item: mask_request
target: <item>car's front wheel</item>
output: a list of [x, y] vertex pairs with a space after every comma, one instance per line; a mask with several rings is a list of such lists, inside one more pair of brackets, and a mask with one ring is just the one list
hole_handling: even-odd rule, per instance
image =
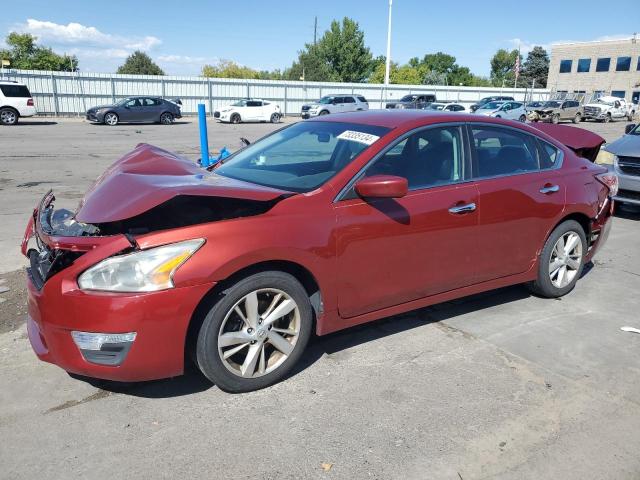
[[580, 123], [582, 119], [582, 115], [580, 113], [576, 113], [573, 119], [573, 123], [576, 124]]
[[169, 125], [173, 123], [174, 119], [173, 115], [168, 112], [164, 112], [160, 117], [160, 123], [164, 125]]
[[235, 113], [233, 114], [232, 114], [230, 118], [230, 122], [234, 124], [239, 124], [241, 120], [241, 118], [239, 114]]
[[14, 110], [10, 108], [5, 108], [0, 110], [0, 123], [4, 125], [15, 125], [18, 121], [18, 113]]
[[519, 118], [519, 121], [523, 123], [527, 122], [526, 121], [526, 117], [525, 115], [521, 115]]
[[551, 118], [551, 122], [554, 124], [558, 124], [560, 121], [560, 116], [558, 114], [554, 114]]
[[196, 350], [197, 363], [203, 374], [223, 390], [236, 393], [256, 390], [266, 387], [283, 379], [302, 355], [312, 331], [313, 315], [308, 295], [302, 285], [292, 275], [282, 272], [270, 271], [255, 274], [244, 279], [224, 291], [206, 315], [198, 335]]
[[104, 122], [106, 125], [113, 126], [117, 125], [119, 121], [118, 115], [112, 112], [109, 112], [105, 114], [104, 118]]
[[581, 225], [573, 220], [567, 220], [554, 229], [545, 244], [540, 254], [538, 262], [538, 278], [530, 285], [532, 292], [545, 297], [554, 298], [563, 296], [571, 291], [580, 277], [584, 266], [584, 257], [587, 251], [586, 235]]

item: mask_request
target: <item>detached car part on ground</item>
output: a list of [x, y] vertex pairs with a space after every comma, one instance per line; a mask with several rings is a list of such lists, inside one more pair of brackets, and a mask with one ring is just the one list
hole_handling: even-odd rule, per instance
[[93, 107], [87, 110], [86, 115], [86, 119], [91, 122], [102, 123], [110, 126], [114, 126], [120, 123], [159, 123], [167, 125], [172, 124], [175, 119], [181, 118], [180, 100], [167, 100], [156, 97], [128, 97], [113, 104]]
[[221, 122], [237, 124], [243, 122], [265, 122], [278, 123], [283, 115], [280, 109], [279, 105], [259, 99], [242, 99], [228, 106], [214, 112], [214, 117]]
[[617, 175], [619, 180], [619, 189], [617, 194], [614, 198], [617, 202], [640, 205], [640, 125], [635, 125], [631, 124], [626, 127], [624, 136], [609, 144], [603, 146], [595, 162], [607, 167], [609, 171]]
[[27, 86], [13, 81], [0, 80], [0, 124], [8, 126], [14, 125], [18, 123], [20, 117], [30, 117], [37, 114], [33, 99]]
[[574, 123], [580, 123], [584, 117], [584, 112], [580, 102], [573, 100], [551, 100], [546, 102], [542, 105], [529, 111], [527, 115], [528, 119], [533, 122], [550, 122], [556, 124], [566, 120], [572, 121]]
[[21, 251], [31, 260], [28, 272], [28, 335], [38, 357], [76, 374], [118, 381], [141, 381], [182, 375], [186, 358], [192, 358], [207, 377], [224, 390], [238, 392], [260, 389], [286, 377], [299, 359], [312, 333], [322, 335], [366, 322], [512, 284], [527, 283], [539, 296], [558, 297], [572, 291], [584, 267], [608, 237], [617, 177], [593, 162], [604, 139], [584, 130], [540, 123], [540, 128], [477, 115], [431, 113], [415, 110], [362, 112], [323, 117], [283, 128], [233, 154], [209, 171], [164, 150], [143, 144], [111, 166], [90, 188], [75, 213], [55, 209], [51, 192], [37, 205], [26, 229]]
[[301, 109], [301, 117], [304, 119], [330, 114], [358, 111], [365, 111], [369, 110], [369, 104], [365, 97], [361, 95], [343, 95], [330, 95], [324, 96], [317, 102], [310, 104], [303, 105]]

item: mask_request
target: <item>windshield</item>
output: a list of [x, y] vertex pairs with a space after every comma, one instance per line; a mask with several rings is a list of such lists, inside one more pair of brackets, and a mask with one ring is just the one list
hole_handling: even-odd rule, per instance
[[545, 108], [559, 108], [560, 106], [560, 102], [556, 101], [548, 101], [543, 104], [544, 109]]
[[327, 122], [300, 122], [280, 130], [239, 151], [224, 161], [222, 165], [214, 170], [216, 174], [269, 187], [296, 192], [306, 192], [316, 189], [345, 167], [364, 150], [391, 129], [382, 127], [349, 123]]
[[640, 124], [639, 124], [635, 126], [636, 127], [627, 134], [631, 135], [635, 135], [640, 136]]
[[498, 108], [505, 102], [492, 101], [494, 102], [489, 102], [481, 106], [480, 109], [489, 109], [493, 110]]
[[231, 106], [238, 107], [242, 107], [246, 106], [247, 101], [245, 100], [240, 100], [232, 104], [231, 105]]
[[132, 97], [128, 97], [128, 98], [123, 99], [119, 101], [114, 105], [118, 106], [121, 106], [125, 104], [127, 102], [132, 99]]
[[330, 96], [324, 96], [326, 97], [322, 97], [318, 102], [320, 104], [330, 104], [334, 101], [332, 100], [336, 97]]
[[406, 95], [402, 97], [400, 101], [403, 102], [413, 102], [417, 100], [417, 95]]

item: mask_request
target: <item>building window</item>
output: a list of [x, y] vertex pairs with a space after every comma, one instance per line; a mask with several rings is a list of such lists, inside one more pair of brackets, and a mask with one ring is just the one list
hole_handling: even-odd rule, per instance
[[561, 60], [560, 65], [560, 73], [569, 73], [571, 72], [572, 64], [572, 60]]
[[626, 56], [628, 57], [618, 57], [617, 60], [616, 67], [616, 71], [628, 71], [630, 70], [631, 62], [631, 57]]
[[596, 72], [608, 72], [610, 68], [610, 58], [606, 57], [604, 58], [598, 58], [596, 68]]
[[578, 73], [582, 73], [589, 72], [590, 68], [591, 60], [590, 58], [586, 58], [582, 59], [579, 59], [578, 62], [577, 71]]
[[620, 98], [624, 99], [625, 97], [625, 91], [611, 91], [611, 96]]

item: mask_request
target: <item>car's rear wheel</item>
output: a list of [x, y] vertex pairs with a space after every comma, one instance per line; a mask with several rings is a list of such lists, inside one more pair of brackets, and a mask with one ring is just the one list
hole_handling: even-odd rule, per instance
[[173, 115], [168, 112], [164, 112], [160, 117], [160, 123], [164, 125], [169, 125], [173, 123], [174, 119]]
[[576, 124], [581, 122], [582, 117], [580, 113], [576, 113], [576, 114], [573, 119], [573, 123]]
[[117, 125], [119, 121], [118, 115], [112, 112], [109, 112], [105, 114], [104, 118], [104, 122], [106, 125], [113, 126]]
[[526, 117], [525, 115], [521, 115], [519, 118], [519, 121], [523, 123], [527, 122], [526, 121]]
[[0, 110], [0, 123], [8, 126], [15, 125], [18, 121], [19, 116], [17, 112], [10, 108], [4, 108]]
[[273, 123], [278, 123], [280, 120], [280, 115], [277, 113], [273, 113], [270, 118], [270, 122]]
[[230, 122], [234, 124], [239, 124], [241, 120], [241, 118], [239, 114], [235, 113], [230, 117]]
[[560, 120], [560, 118], [558, 114], [554, 114], [551, 119], [551, 122], [554, 124], [558, 124]]
[[198, 335], [196, 350], [197, 363], [203, 374], [223, 390], [230, 392], [246, 392], [263, 388], [283, 379], [299, 359], [311, 335], [313, 320], [312, 308], [307, 294], [302, 285], [291, 275], [283, 272], [271, 271], [255, 274], [242, 280], [223, 292], [222, 296], [211, 308], [205, 318]]
[[547, 240], [540, 254], [538, 261], [538, 278], [529, 286], [534, 293], [542, 296], [552, 298], [560, 297], [568, 293], [574, 288], [577, 281], [581, 276], [584, 265], [584, 257], [587, 251], [587, 245], [585, 233], [581, 225], [573, 220], [568, 220], [559, 225], [551, 234]]

